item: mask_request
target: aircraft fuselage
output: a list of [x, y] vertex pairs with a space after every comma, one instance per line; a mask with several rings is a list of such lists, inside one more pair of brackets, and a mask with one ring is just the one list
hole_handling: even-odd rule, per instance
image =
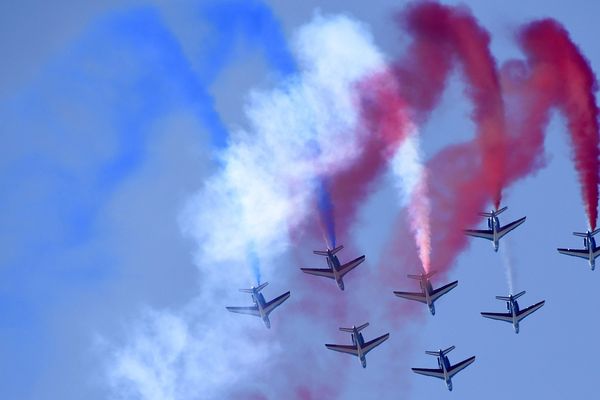
[[334, 278], [338, 286], [341, 290], [344, 290], [344, 284], [342, 279], [340, 275], [339, 274], [339, 270], [341, 266], [341, 264], [337, 256], [328, 251], [328, 255], [326, 259], [329, 267], [332, 271], [334, 275]]
[[584, 245], [586, 250], [588, 250], [589, 258], [589, 264], [592, 271], [595, 269], [595, 260], [594, 253], [596, 252], [597, 248], [595, 240], [590, 234], [588, 237], [584, 238]]
[[253, 290], [252, 297], [254, 304], [257, 306], [260, 316], [267, 328], [270, 328], [270, 321], [267, 314], [265, 313], [264, 309], [266, 306], [266, 302], [264, 297], [263, 294], [255, 290]]
[[431, 295], [433, 292], [433, 288], [429, 280], [430, 279], [421, 279], [420, 281], [420, 285], [423, 293], [426, 299], [427, 304], [432, 315], [435, 315], [435, 308], [434, 304], [431, 300]]
[[352, 339], [353, 344], [357, 346], [357, 348], [358, 356], [361, 362], [363, 368], [366, 368], [366, 358], [364, 353], [363, 355], [363, 351], [362, 348], [364, 345], [364, 339], [362, 335], [362, 333], [358, 332], [356, 328], [353, 328]]
[[517, 335], [519, 332], [519, 325], [518, 314], [520, 310], [519, 307], [517, 300], [507, 301], [507, 307], [508, 311], [512, 314], [513, 324], [514, 330]]
[[449, 391], [452, 391], [452, 382], [450, 377], [449, 376], [448, 371], [450, 368], [450, 363], [447, 356], [443, 355], [443, 354], [440, 350], [440, 354], [438, 357], [438, 365], [440, 369], [442, 369], [444, 375], [444, 379], [448, 388]]
[[499, 246], [499, 240], [500, 240], [498, 232], [500, 231], [500, 224], [498, 216], [488, 217], [488, 227], [491, 231], [492, 229], [493, 237], [492, 244], [495, 252], [496, 251], [497, 253]]

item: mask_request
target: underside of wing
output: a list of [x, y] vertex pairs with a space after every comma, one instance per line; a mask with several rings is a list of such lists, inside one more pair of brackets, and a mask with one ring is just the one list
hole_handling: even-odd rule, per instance
[[448, 370], [448, 374], [451, 378], [453, 376], [462, 370], [475, 361], [475, 356], [474, 356], [467, 359], [450, 367], [451, 368]]
[[559, 248], [557, 249], [559, 253], [571, 256], [580, 257], [580, 258], [589, 259], [589, 254], [588, 250], [579, 249]]
[[365, 260], [365, 256], [364, 255], [362, 256], [357, 258], [341, 266], [339, 270], [339, 273], [342, 277], [360, 264]]
[[358, 357], [358, 353], [357, 346], [355, 345], [343, 345], [329, 344], [324, 345], [329, 349], [335, 351], [353, 355]]
[[364, 354], [366, 354], [373, 349], [385, 341], [389, 338], [389, 333], [365, 343], [362, 347], [363, 353]]
[[517, 318], [520, 321], [540, 308], [545, 304], [545, 301], [541, 301], [531, 306], [519, 311]]
[[334, 273], [333, 273], [331, 269], [325, 269], [305, 268], [301, 268], [301, 270], [305, 273], [313, 275], [326, 277], [328, 278], [335, 279]]
[[484, 312], [480, 312], [483, 317], [492, 319], [499, 320], [511, 323], [513, 322], [512, 315], [513, 314], [505, 313], [498, 313]]
[[260, 314], [257, 306], [253, 306], [251, 307], [226, 307], [227, 310], [231, 312], [250, 315], [256, 316], [260, 316]]
[[436, 300], [443, 295], [447, 293], [458, 285], [458, 280], [453, 282], [434, 290], [430, 297], [432, 302]]
[[443, 371], [440, 369], [436, 369], [416, 368], [411, 368], [413, 372], [417, 373], [418, 374], [429, 376], [441, 379], [445, 379]]
[[394, 291], [393, 293], [397, 296], [411, 300], [418, 301], [422, 303], [427, 304], [426, 296], [424, 294], [420, 293], [408, 292]]
[[493, 232], [490, 230], [464, 230], [464, 233], [470, 236], [482, 238], [489, 240], [493, 240]]
[[264, 311], [267, 315], [286, 300], [290, 297], [290, 292], [288, 291], [267, 303], [264, 308]]
[[520, 219], [512, 222], [506, 225], [502, 226], [498, 232], [498, 237], [501, 238], [511, 231], [513, 230], [520, 225], [526, 220], [526, 217], [524, 217]]

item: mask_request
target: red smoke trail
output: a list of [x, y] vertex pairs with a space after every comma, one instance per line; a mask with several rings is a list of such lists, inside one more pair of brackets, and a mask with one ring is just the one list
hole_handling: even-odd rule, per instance
[[[436, 46], [442, 49], [442, 54], [449, 54], [449, 48], [462, 47], [454, 51], [461, 61], [470, 86], [467, 93], [475, 103], [474, 119], [478, 124], [478, 135], [473, 142], [452, 146], [437, 154], [428, 164], [432, 210], [432, 219], [436, 224], [436, 234], [433, 238], [432, 269], [447, 271], [467, 242], [461, 228], [478, 223], [476, 212], [485, 207], [489, 194], [489, 184], [494, 181], [502, 188], [544, 166], [543, 149], [544, 134], [552, 107], [558, 107], [566, 116], [574, 147], [576, 167], [580, 175], [590, 227], [595, 228], [598, 190], [598, 109], [594, 100], [596, 81], [587, 62], [569, 38], [567, 31], [554, 21], [546, 20], [532, 23], [520, 31], [519, 40], [527, 55], [527, 62], [513, 61], [506, 63], [498, 75], [487, 47], [487, 40], [480, 39], [477, 46], [460, 43], [464, 35], [455, 33], [469, 31], [464, 25], [475, 24], [471, 17], [464, 15], [464, 10], [451, 9], [434, 3], [422, 3], [409, 9], [405, 14], [407, 31], [415, 36], [411, 49], [421, 46], [429, 51]], [[432, 92], [420, 96], [431, 101], [410, 104], [425, 117], [431, 111], [418, 107], [434, 105], [440, 86], [431, 85]], [[490, 179], [486, 165], [502, 162], [501, 172]], [[392, 245], [398, 253], [407, 250], [406, 241], [396, 240]], [[396, 68], [402, 79], [410, 68]], [[493, 151], [496, 138], [500, 138], [500, 152]], [[483, 77], [476, 75], [477, 71], [483, 71]], [[447, 36], [446, 42], [440, 42], [441, 38]]]
[[539, 89], [552, 99], [553, 104], [557, 106], [566, 117], [573, 147], [575, 165], [582, 188], [582, 194], [590, 228], [596, 229], [599, 175], [599, 150], [598, 107], [595, 100], [595, 93], [597, 89], [597, 80], [588, 62], [570, 38], [567, 30], [554, 20], [546, 19], [531, 23], [520, 31], [518, 39], [525, 52], [532, 75], [539, 84]]
[[[454, 61], [458, 61], [467, 85], [465, 93], [473, 103], [474, 109], [471, 116], [477, 127], [477, 142], [485, 177], [483, 183], [495, 207], [499, 207], [502, 190], [506, 182], [506, 170], [508, 150], [506, 135], [504, 104], [495, 61], [489, 49], [490, 38], [488, 32], [480, 26], [467, 8], [446, 6], [433, 2], [422, 2], [408, 7], [398, 18], [398, 22], [413, 39], [405, 60], [399, 63], [396, 69], [404, 96], [418, 113], [424, 116], [428, 115], [439, 99], [449, 70]], [[416, 77], [417, 85], [413, 85]]]
[[409, 120], [406, 112], [407, 108], [406, 103], [400, 95], [396, 81], [393, 75], [385, 71], [366, 78], [357, 85], [358, 101], [362, 121], [359, 126], [358, 145], [361, 151], [357, 158], [350, 166], [331, 177], [333, 203], [335, 204], [337, 226], [340, 233], [347, 232], [358, 207], [371, 191], [375, 180], [385, 168], [389, 159], [394, 153], [397, 147], [407, 137]]

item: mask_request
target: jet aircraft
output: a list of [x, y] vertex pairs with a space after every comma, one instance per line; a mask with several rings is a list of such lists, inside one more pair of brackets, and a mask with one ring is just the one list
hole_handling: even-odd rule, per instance
[[407, 275], [409, 278], [419, 280], [421, 289], [421, 293], [406, 292], [394, 291], [393, 293], [397, 296], [411, 300], [418, 301], [427, 305], [432, 315], [435, 315], [435, 311], [434, 302], [439, 298], [457, 286], [458, 280], [434, 290], [430, 281], [431, 276], [435, 274], [435, 270], [428, 273], [417, 275]]
[[353, 355], [359, 357], [363, 368], [366, 368], [366, 354], [389, 338], [389, 333], [383, 335], [365, 343], [362, 333], [359, 332], [370, 325], [368, 322], [358, 327], [346, 328], [339, 328], [340, 331], [351, 333], [352, 345], [345, 345], [327, 344], [325, 345], [328, 349]]
[[415, 368], [411, 368], [415, 373], [438, 378], [444, 380], [449, 391], [452, 391], [452, 377], [475, 361], [475, 356], [469, 358], [454, 365], [451, 365], [446, 355], [456, 347], [452, 346], [444, 350], [441, 349], [437, 351], [426, 351], [425, 354], [436, 356], [437, 358], [439, 368], [435, 369]]
[[485, 212], [479, 213], [480, 216], [487, 217], [488, 229], [486, 230], [466, 230], [464, 231], [467, 235], [486, 239], [492, 241], [494, 251], [498, 252], [499, 240], [508, 233], [523, 223], [526, 219], [526, 216], [501, 227], [498, 216], [508, 208], [504, 207], [498, 210], [493, 210], [489, 213]]
[[344, 283], [342, 278], [349, 272], [360, 264], [365, 260], [365, 255], [359, 257], [347, 263], [342, 265], [336, 255], [339, 251], [343, 249], [342, 245], [325, 251], [313, 251], [314, 254], [318, 255], [325, 256], [327, 261], [328, 267], [327, 269], [308, 268], [301, 268], [302, 271], [308, 274], [330, 278], [335, 280], [338, 286], [342, 290], [344, 290]]
[[584, 249], [580, 249], [560, 248], [557, 249], [559, 253], [572, 256], [583, 258], [588, 260], [592, 272], [595, 268], [595, 260], [600, 254], [600, 248], [597, 247], [595, 240], [593, 236], [600, 232], [600, 229], [597, 229], [593, 231], [588, 230], [584, 233], [578, 232], [573, 232], [573, 235], [584, 238]]
[[268, 285], [268, 281], [256, 287], [253, 287], [249, 289], [238, 289], [242, 292], [251, 294], [254, 305], [249, 307], [225, 307], [228, 311], [236, 313], [252, 315], [260, 317], [268, 329], [271, 326], [269, 318], [269, 314], [277, 307], [290, 297], [290, 291], [287, 292], [268, 302], [266, 302], [264, 296], [259, 292]]
[[519, 323], [526, 317], [542, 307], [546, 301], [542, 301], [535, 304], [522, 310], [520, 310], [517, 299], [527, 292], [523, 291], [513, 296], [511, 293], [508, 297], [500, 296], [496, 296], [496, 299], [506, 301], [508, 312], [506, 313], [501, 313], [481, 312], [481, 315], [486, 318], [494, 319], [511, 323], [514, 327], [515, 333], [519, 334]]

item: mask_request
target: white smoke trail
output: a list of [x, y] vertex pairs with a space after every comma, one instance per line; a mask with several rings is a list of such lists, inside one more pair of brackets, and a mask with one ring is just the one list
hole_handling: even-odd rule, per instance
[[[137, 322], [128, 343], [112, 352], [114, 358], [109, 373], [114, 398], [181, 400], [196, 398], [216, 399], [227, 398], [234, 387], [255, 388], [267, 365], [277, 359], [281, 345], [278, 336], [266, 334], [264, 326], [253, 318], [233, 318], [224, 309], [225, 305], [242, 305], [251, 299], [241, 296], [235, 289], [254, 280], [251, 269], [247, 267], [246, 250], [251, 244], [263, 268], [260, 275], [272, 284], [267, 291], [291, 287], [292, 279], [281, 265], [282, 256], [289, 245], [289, 231], [313, 213], [315, 183], [325, 170], [330, 173], [351, 163], [360, 150], [356, 135], [367, 134], [361, 128], [354, 90], [357, 82], [366, 75], [384, 69], [383, 58], [372, 42], [371, 36], [362, 25], [346, 17], [317, 17], [297, 33], [294, 49], [299, 63], [299, 73], [274, 90], [252, 93], [245, 110], [249, 123], [248, 129], [233, 132], [227, 149], [221, 155], [223, 169], [206, 182], [203, 188], [189, 203], [181, 218], [182, 228], [198, 245], [195, 259], [200, 273], [199, 296], [184, 309], [177, 311], [151, 311]], [[276, 380], [267, 389], [285, 391], [286, 380]], [[323, 367], [312, 366], [317, 377], [327, 375]], [[302, 357], [298, 349], [288, 349], [287, 357]], [[311, 322], [312, 336], [318, 333], [318, 325]]]
[[508, 238], [504, 238], [501, 247], [500, 251], [502, 255], [502, 259], [504, 267], [507, 284], [509, 290], [509, 294], [514, 294], [514, 284], [513, 261], [512, 254], [510, 250], [510, 247]]
[[424, 163], [417, 129], [413, 127], [407, 138], [394, 156], [392, 163], [393, 171], [398, 178], [399, 190], [402, 205], [408, 207], [410, 226], [414, 236], [423, 268], [426, 273], [430, 271], [431, 241], [431, 234], [430, 219], [431, 209], [427, 185], [427, 171]]
[[314, 199], [317, 177], [326, 172], [330, 174], [352, 162], [361, 149], [356, 145], [360, 119], [356, 106], [353, 85], [362, 77], [383, 68], [382, 56], [372, 45], [370, 37], [363, 27], [350, 19], [342, 17], [328, 18], [316, 17], [314, 21], [300, 30], [295, 46], [302, 72], [281, 87], [269, 92], [253, 92], [245, 109], [250, 128], [232, 133], [229, 147], [222, 156], [224, 171], [207, 181], [204, 188], [190, 204], [184, 219], [185, 230], [196, 239], [200, 246], [199, 255], [207, 262], [240, 262], [249, 241], [254, 244], [263, 265], [288, 248], [288, 230], [298, 225], [314, 210]]

